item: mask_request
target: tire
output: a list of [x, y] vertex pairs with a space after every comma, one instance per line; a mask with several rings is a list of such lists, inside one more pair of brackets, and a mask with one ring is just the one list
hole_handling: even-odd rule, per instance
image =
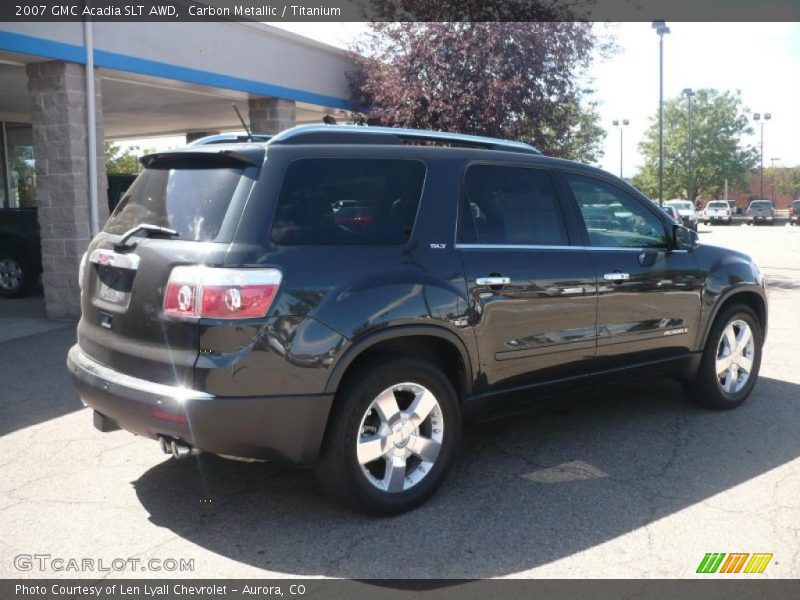
[[14, 254], [8, 253], [0, 253], [0, 297], [11, 298], [25, 295], [33, 290], [36, 284], [38, 275], [27, 260]]
[[[416, 508], [432, 496], [444, 480], [455, 453], [461, 433], [461, 411], [457, 396], [450, 382], [440, 369], [426, 361], [388, 355], [364, 365], [349, 376], [338, 391], [319, 461], [315, 470], [320, 483], [330, 495], [353, 509], [376, 516], [396, 515]], [[413, 403], [432, 409], [422, 421], [416, 421], [409, 409]], [[436, 406], [431, 405], [427, 392], [432, 395]], [[414, 452], [420, 451], [429, 460], [424, 460]], [[413, 450], [419, 439], [427, 440]]]
[[[736, 408], [744, 402], [751, 392], [756, 382], [760, 368], [763, 342], [763, 330], [754, 312], [745, 304], [735, 304], [724, 309], [717, 317], [709, 333], [699, 368], [694, 380], [686, 384], [686, 391], [693, 402], [704, 407], [721, 410]], [[736, 357], [733, 361], [725, 360], [731, 353], [731, 343]], [[749, 329], [751, 344], [746, 341], [745, 329]], [[718, 372], [725, 364], [729, 365], [727, 370]], [[740, 382], [746, 373], [744, 383]]]

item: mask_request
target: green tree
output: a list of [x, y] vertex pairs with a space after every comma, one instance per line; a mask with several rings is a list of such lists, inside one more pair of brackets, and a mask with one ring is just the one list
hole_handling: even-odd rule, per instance
[[[726, 178], [730, 189], [746, 187], [750, 170], [757, 165], [759, 158], [758, 149], [743, 143], [742, 137], [753, 133], [749, 123], [749, 110], [743, 106], [739, 92], [722, 92], [712, 89], [700, 89], [692, 99], [692, 136], [691, 173], [689, 169], [689, 125], [688, 100], [684, 97], [666, 100], [664, 110], [664, 199], [679, 197], [694, 200], [699, 197], [709, 199], [721, 197]], [[641, 170], [632, 180], [633, 184], [652, 198], [658, 198], [658, 166], [659, 148], [658, 117], [656, 113], [639, 147], [645, 162]]]
[[140, 154], [132, 151], [132, 147], [124, 148], [113, 142], [106, 142], [104, 146], [104, 150], [107, 174], [137, 174], [143, 169], [138, 160], [139, 156], [151, 153], [153, 149], [146, 149]]
[[529, 142], [548, 155], [593, 162], [601, 155], [605, 132], [598, 124], [596, 105], [583, 77], [596, 49], [609, 52], [614, 48], [601, 42], [589, 22], [378, 22], [370, 24], [371, 32], [356, 48], [353, 57], [358, 67], [350, 76], [352, 96], [367, 121], [390, 126], [437, 130], [490, 136]]
[[789, 169], [782, 169], [783, 172], [781, 177], [777, 180], [777, 189], [778, 193], [788, 195], [795, 199], [800, 198], [800, 166]]

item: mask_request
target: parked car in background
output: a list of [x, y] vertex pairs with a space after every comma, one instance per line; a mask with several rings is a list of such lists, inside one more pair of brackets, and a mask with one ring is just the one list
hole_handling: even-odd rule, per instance
[[769, 200], [753, 200], [749, 205], [747, 211], [748, 224], [753, 225], [759, 223], [766, 223], [772, 225], [775, 221], [775, 209], [773, 201]]
[[665, 205], [660, 208], [672, 218], [674, 222], [680, 224], [682, 221], [680, 216], [676, 208], [669, 205]]
[[679, 199], [673, 199], [664, 203], [665, 206], [671, 206], [676, 209], [684, 226], [695, 231], [697, 230], [698, 220], [698, 214], [693, 203], [691, 201]]
[[708, 202], [702, 214], [704, 224], [715, 223], [721, 223], [730, 224], [732, 221], [732, 211], [728, 202], [724, 200], [713, 200]]
[[795, 199], [797, 200], [793, 200], [790, 206], [789, 215], [790, 225], [796, 225], [800, 220], [800, 199]]
[[25, 295], [35, 290], [38, 285], [42, 269], [40, 238], [36, 208], [0, 209], [0, 297], [8, 298]]
[[107, 175], [107, 195], [109, 214], [112, 213], [127, 190], [136, 178], [137, 174], [117, 173], [111, 173]]

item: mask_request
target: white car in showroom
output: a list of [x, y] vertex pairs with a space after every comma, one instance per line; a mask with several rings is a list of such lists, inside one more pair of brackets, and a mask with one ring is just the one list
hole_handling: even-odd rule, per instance
[[672, 199], [664, 203], [665, 206], [671, 206], [676, 209], [684, 226], [697, 232], [698, 218], [698, 214], [692, 202], [687, 200], [679, 199]]
[[715, 223], [721, 223], [730, 224], [732, 221], [732, 213], [730, 205], [726, 200], [713, 200], [708, 202], [703, 213], [703, 220], [704, 224]]

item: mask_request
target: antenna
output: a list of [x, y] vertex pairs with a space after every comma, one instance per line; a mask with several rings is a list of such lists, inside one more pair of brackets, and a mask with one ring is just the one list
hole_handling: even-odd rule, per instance
[[233, 108], [247, 135], [249, 141], [253, 141], [253, 138], [251, 132], [241, 114], [236, 104], [232, 103]]

